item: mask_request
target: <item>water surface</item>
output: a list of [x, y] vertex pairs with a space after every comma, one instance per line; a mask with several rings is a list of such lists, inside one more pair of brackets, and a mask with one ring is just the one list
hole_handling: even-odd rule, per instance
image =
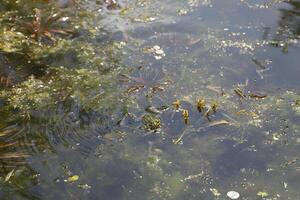
[[[1, 182], [0, 199], [202, 199], [229, 199], [227, 191], [237, 191], [240, 195], [239, 199], [300, 199], [299, 186], [300, 103], [299, 78], [300, 70], [299, 66], [300, 2], [296, 0], [287, 1], [213, 0], [177, 0], [149, 1], [145, 0], [95, 1], [80, 0], [76, 1], [2, 1], [0, 7], [1, 24], [0, 61], [1, 88], [0, 139]], [[37, 19], [54, 21], [41, 21], [41, 26], [36, 25]], [[196, 106], [199, 99], [203, 101], [202, 107]]]

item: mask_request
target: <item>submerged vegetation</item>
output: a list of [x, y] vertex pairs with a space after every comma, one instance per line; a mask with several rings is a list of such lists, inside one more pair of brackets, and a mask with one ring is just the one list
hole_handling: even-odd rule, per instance
[[20, 137], [22, 134], [23, 129], [19, 129], [16, 125], [12, 125], [1, 130], [0, 133], [1, 140], [0, 149], [0, 158], [2, 166], [1, 167], [1, 172], [7, 173], [13, 169], [17, 169], [18, 166], [21, 166], [25, 164], [25, 160], [29, 155], [27, 151], [27, 148], [31, 145], [29, 144], [24, 144], [20, 141]]
[[[248, 1], [229, 2], [204, 0], [174, 1], [72, 0], [21, 0], [15, 1], [3, 0], [0, 4], [0, 167], [1, 199], [118, 199], [299, 199], [299, 153], [297, 149], [300, 143], [300, 98], [298, 74], [299, 32], [299, 6], [297, 1], [270, 1], [253, 5]], [[275, 19], [274, 10], [279, 13], [278, 25], [268, 28], [269, 19]], [[242, 10], [245, 16], [228, 10]]]

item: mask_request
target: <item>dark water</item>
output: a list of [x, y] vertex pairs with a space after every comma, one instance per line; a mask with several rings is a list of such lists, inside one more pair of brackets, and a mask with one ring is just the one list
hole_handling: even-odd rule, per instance
[[[0, 199], [173, 199], [230, 199], [226, 192], [233, 191], [239, 193], [239, 199], [300, 199], [299, 185], [300, 171], [299, 155], [300, 135], [299, 45], [300, 33], [300, 1], [217, 0], [105, 1], [8, 1], [2, 0], [0, 6], [1, 21], [0, 64], [1, 91], [0, 100], [0, 145], [1, 179]], [[196, 103], [200, 99], [204, 100], [201, 105]]]

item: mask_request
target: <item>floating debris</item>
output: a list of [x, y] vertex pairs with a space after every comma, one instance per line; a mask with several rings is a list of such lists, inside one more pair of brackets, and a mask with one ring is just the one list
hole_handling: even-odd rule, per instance
[[79, 176], [78, 175], [75, 175], [68, 177], [69, 178], [63, 181], [65, 182], [74, 182], [78, 180], [79, 180]]
[[91, 189], [91, 186], [87, 184], [79, 184], [78, 187], [85, 190]]
[[273, 133], [272, 136], [273, 141], [278, 141], [280, 139], [281, 135], [278, 133]]
[[210, 115], [214, 113], [215, 112], [211, 109], [213, 108], [209, 108], [209, 110], [208, 108], [204, 115], [209, 121], [211, 120], [210, 117]]
[[182, 180], [187, 181], [199, 178], [203, 176], [204, 174], [204, 172], [202, 171], [199, 173], [194, 175], [190, 175], [184, 178], [184, 179]]
[[186, 131], [182, 131], [184, 132], [176, 139], [173, 139], [173, 144], [178, 144], [182, 143], [182, 140], [185, 135]]
[[238, 192], [234, 191], [229, 191], [228, 193], [227, 191], [227, 196], [231, 199], [237, 199], [241, 196], [240, 195]]
[[15, 169], [14, 169], [10, 171], [6, 176], [4, 180], [4, 182], [5, 182], [9, 181], [12, 176], [14, 175]]
[[161, 58], [166, 56], [164, 51], [160, 46], [156, 45], [150, 48], [145, 48], [144, 51], [148, 53], [152, 53], [153, 54], [155, 59], [158, 60], [163, 59]]
[[221, 196], [221, 193], [215, 188], [210, 188], [210, 190], [215, 197], [217, 197]]
[[244, 98], [245, 100], [246, 96], [245, 93], [241, 90], [243, 89], [237, 88], [235, 88], [234, 91], [240, 98]]
[[249, 96], [251, 98], [262, 99], [268, 96], [264, 94], [262, 94], [250, 93]]
[[139, 15], [141, 16], [137, 16], [139, 17], [137, 18], [132, 19], [133, 22], [140, 23], [147, 23], [156, 21], [158, 19], [155, 17], [150, 15], [149, 17], [149, 15], [145, 16], [143, 15]]
[[284, 182], [283, 181], [283, 185], [286, 190], [288, 186], [288, 183]]
[[116, 0], [105, 0], [105, 3], [108, 5], [106, 6], [108, 10], [111, 10], [120, 9], [121, 7]]
[[295, 158], [284, 163], [279, 166], [282, 168], [283, 168], [287, 167], [296, 163], [299, 159], [297, 156], [296, 158]]
[[188, 10], [186, 9], [179, 9], [178, 11], [178, 15], [183, 16], [181, 15], [186, 15], [188, 12]]
[[229, 122], [225, 120], [220, 120], [218, 121], [212, 122], [206, 127], [210, 127], [220, 125], [230, 125], [230, 122]]
[[270, 195], [266, 192], [264, 191], [260, 191], [256, 194], [259, 196], [263, 198], [268, 196]]
[[207, 85], [206, 88], [221, 95], [222, 97], [224, 95], [224, 91], [222, 87], [211, 85]]
[[162, 112], [162, 111], [153, 106], [148, 106], [145, 110], [150, 113], [155, 114], [161, 114]]

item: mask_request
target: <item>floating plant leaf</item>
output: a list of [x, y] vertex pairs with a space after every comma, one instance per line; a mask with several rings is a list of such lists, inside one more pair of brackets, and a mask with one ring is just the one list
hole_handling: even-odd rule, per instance
[[75, 175], [68, 177], [68, 179], [64, 181], [67, 182], [74, 182], [78, 180], [79, 180], [79, 176], [78, 175]]

